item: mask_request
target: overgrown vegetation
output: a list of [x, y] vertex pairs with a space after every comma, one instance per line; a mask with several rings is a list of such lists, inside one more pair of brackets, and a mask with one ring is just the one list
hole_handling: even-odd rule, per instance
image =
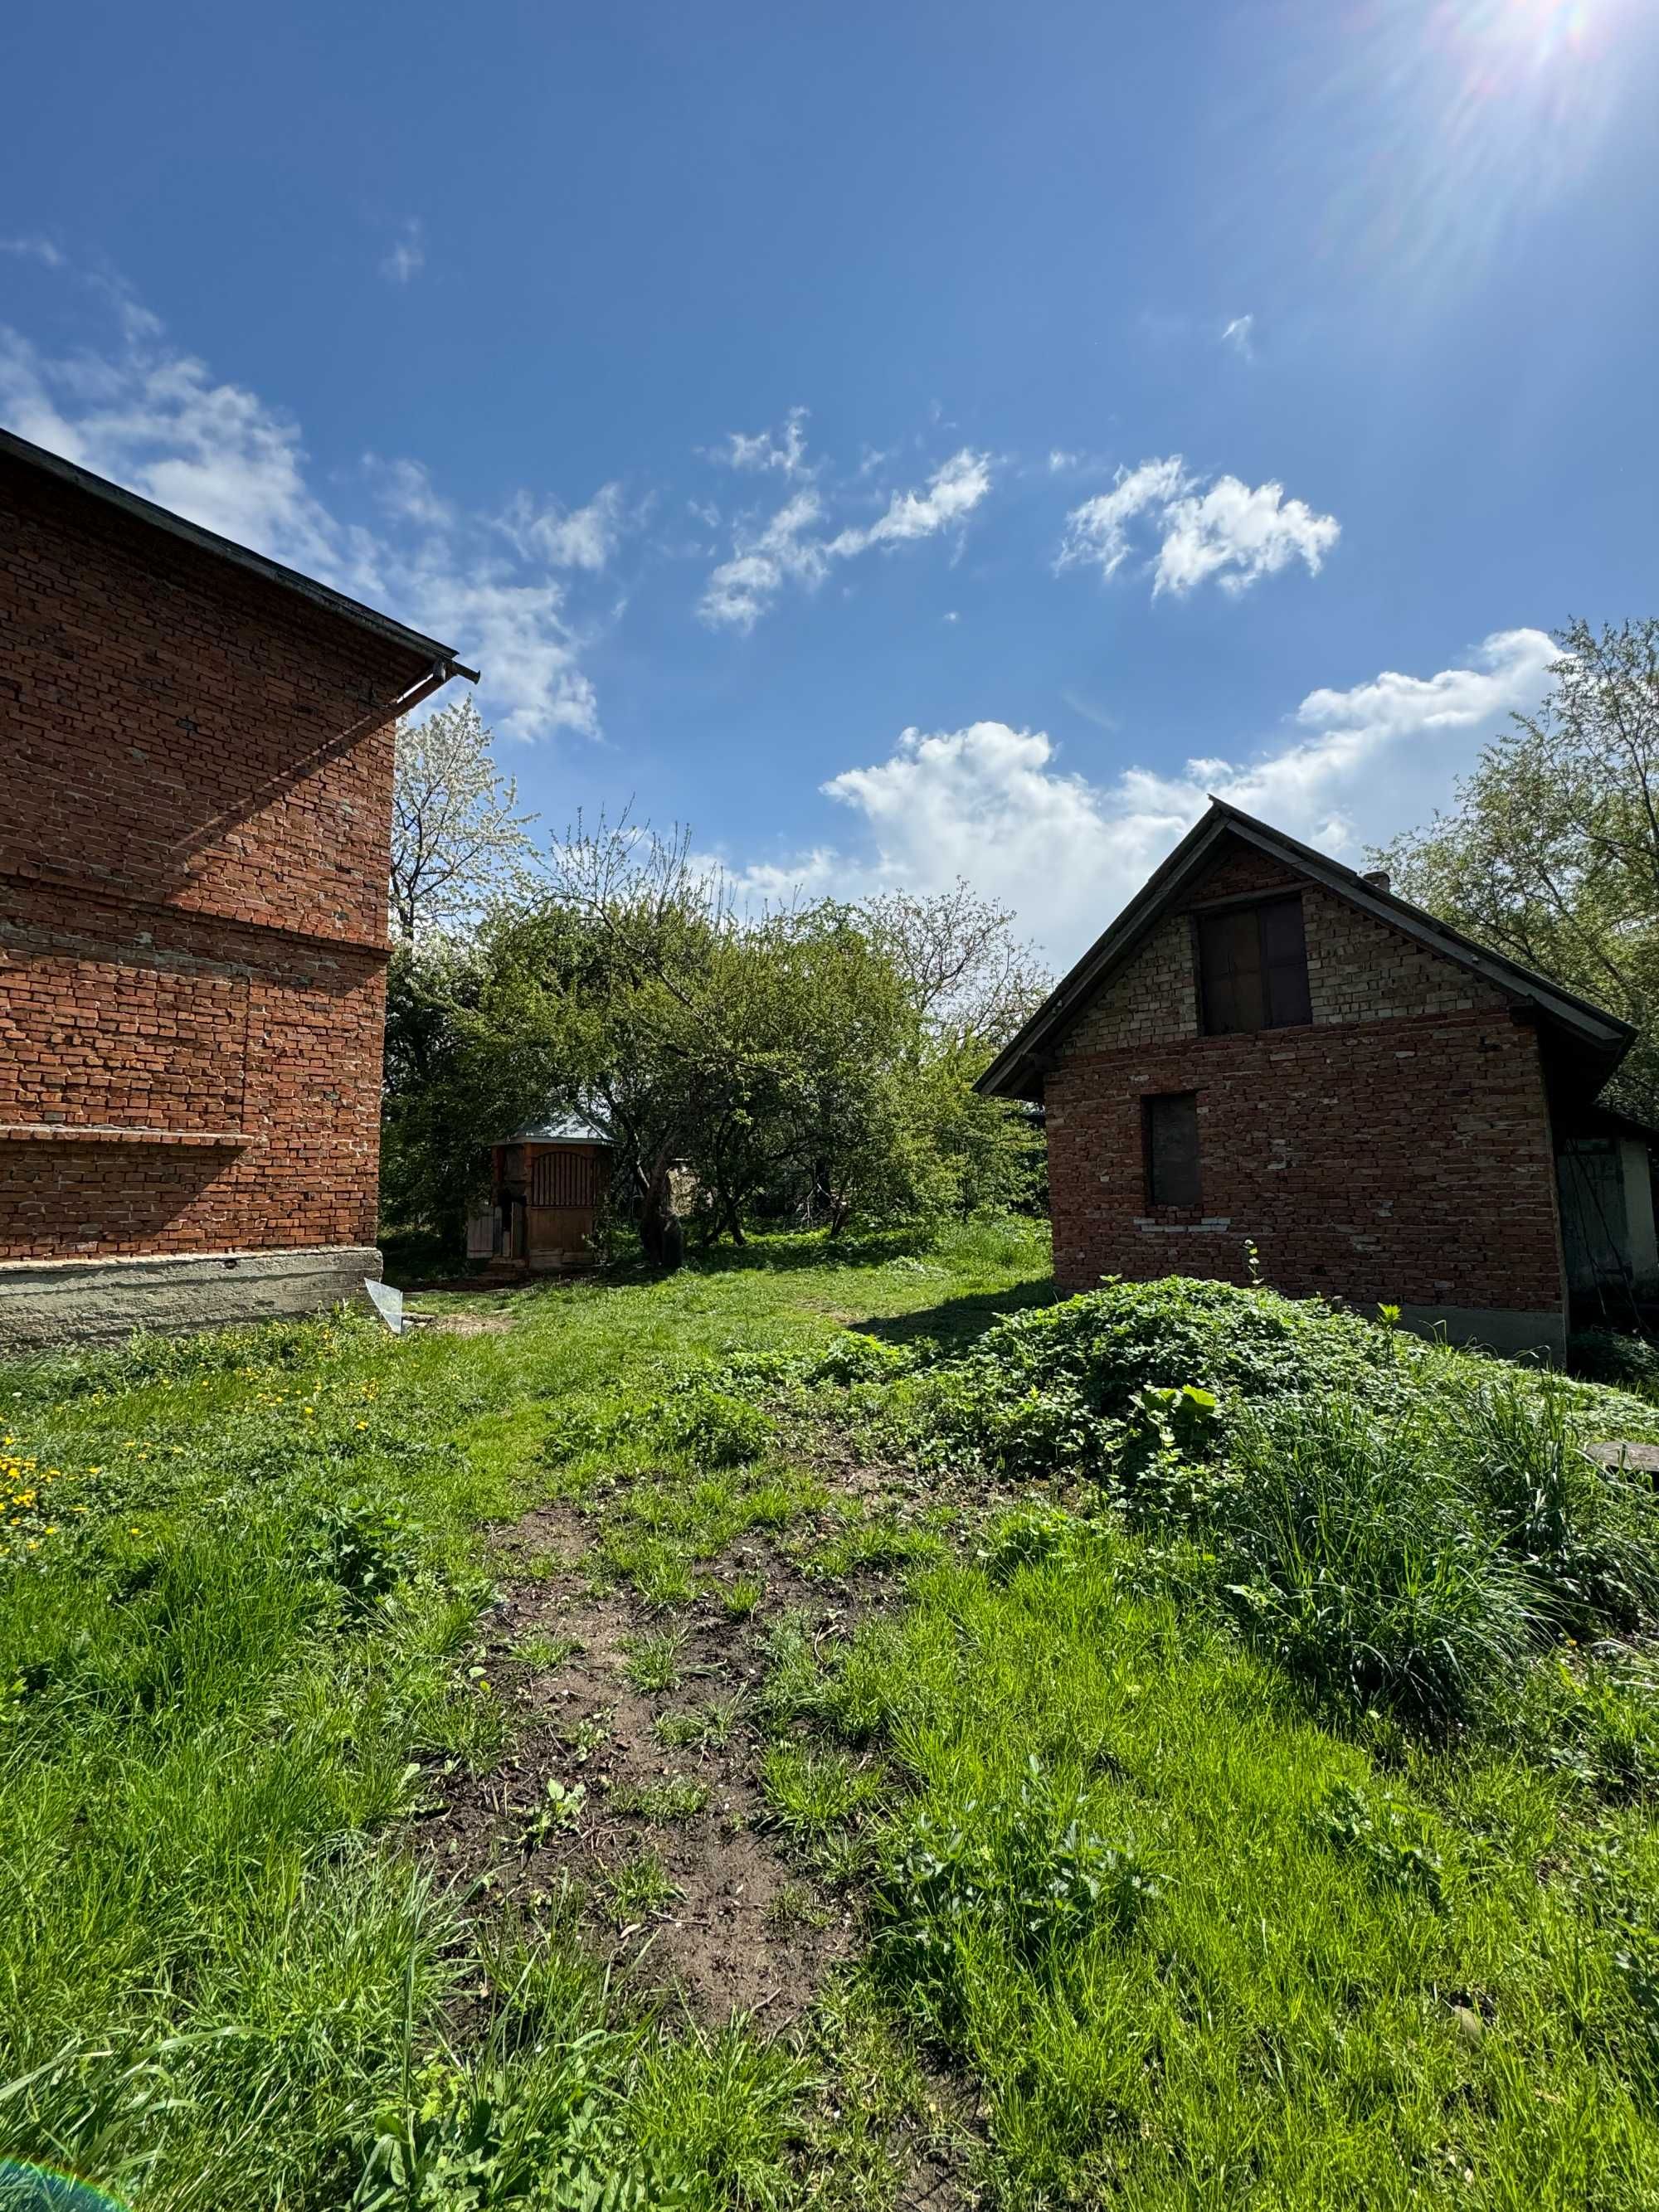
[[[1659, 2160], [1659, 1690], [1646, 1640], [1659, 1598], [1659, 1526], [1652, 1487], [1583, 1447], [1659, 1431], [1646, 1397], [1423, 1343], [1376, 1322], [1212, 1284], [1118, 1285], [1048, 1306], [1032, 1234], [1018, 1226], [854, 1247], [838, 1265], [803, 1238], [668, 1279], [510, 1295], [510, 1335], [394, 1341], [343, 1322], [9, 1370], [9, 1563], [0, 1569], [0, 2150], [83, 2169], [155, 2212], [182, 2208], [500, 2206], [891, 2204], [915, 2155], [997, 2205], [1648, 2205]], [[638, 1825], [590, 1891], [556, 1887], [525, 1921], [420, 1868], [422, 1818], [511, 1740], [511, 1708], [477, 1639], [489, 1586], [475, 1531], [553, 1495], [580, 1509], [603, 1602], [632, 1607], [618, 1689], [645, 1698], [649, 1765], [606, 1787], [607, 1711], [573, 1731], [503, 1828], [502, 1850], [529, 1854], [625, 1814]], [[679, 1899], [685, 1824], [714, 1817], [704, 1759], [754, 1731], [755, 1838], [793, 1864], [764, 1923], [778, 1941], [850, 1913], [856, 1945], [794, 2033], [654, 2014], [641, 1993]], [[690, 1665], [713, 1619], [751, 1656], [731, 1687]], [[578, 1655], [551, 1615], [512, 1662], [550, 1674]], [[623, 1998], [596, 1935], [646, 1959]], [[882, 1488], [842, 1478], [849, 1449], [890, 1473]]]
[[1659, 821], [1653, 799], [1659, 771], [1659, 617], [1595, 627], [1578, 618], [1555, 635], [1562, 654], [1550, 667], [1553, 687], [1534, 714], [1512, 715], [1512, 728], [1484, 750], [1473, 773], [1460, 782], [1449, 811], [1399, 839], [1382, 854], [1401, 891], [1482, 941], [1631, 1021], [1639, 1034], [1613, 1082], [1613, 1097], [1632, 1112], [1650, 1117], [1659, 1108]]
[[[617, 1289], [586, 1284], [517, 1303], [512, 1336], [392, 1338], [356, 1319], [273, 1327], [0, 1366], [0, 2154], [84, 2172], [150, 2212], [268, 2212], [268, 2207], [582, 2205], [766, 2203], [787, 2195], [811, 2069], [762, 2035], [699, 2031], [618, 1992], [562, 1911], [513, 1930], [410, 1856], [452, 1774], [493, 1766], [512, 1723], [476, 1641], [491, 1584], [477, 1531], [531, 1504], [550, 1480], [540, 1443], [555, 1406], [629, 1407], [642, 1367], [829, 1340], [820, 1307], [839, 1297], [921, 1307], [940, 1278], [993, 1294], [1042, 1264], [1030, 1234], [971, 1233], [918, 1278], [883, 1269], [896, 1239], [853, 1265], [794, 1266], [808, 1251], [785, 1243], [770, 1267]], [[608, 1900], [629, 1926], [672, 1902], [672, 1882], [641, 1862]], [[529, 1816], [545, 1834], [581, 1816], [575, 1752]], [[698, 1460], [661, 1447], [658, 1478], [705, 1480]], [[549, 1641], [524, 1663], [557, 1668], [570, 1651]]]

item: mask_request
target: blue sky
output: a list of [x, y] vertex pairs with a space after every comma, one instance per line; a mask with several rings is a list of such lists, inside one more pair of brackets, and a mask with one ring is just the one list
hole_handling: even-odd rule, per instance
[[1056, 960], [1079, 951], [1216, 789], [1347, 856], [1430, 811], [1508, 712], [1538, 697], [1551, 625], [1659, 611], [1655, 518], [1658, 27], [1650, 0], [1167, 0], [1164, 5], [568, 6], [86, 5], [15, 0], [0, 30], [9, 125], [0, 145], [0, 422], [365, 598], [476, 654], [500, 754], [550, 829], [603, 807], [675, 821], [762, 891], [972, 883], [1006, 902]]

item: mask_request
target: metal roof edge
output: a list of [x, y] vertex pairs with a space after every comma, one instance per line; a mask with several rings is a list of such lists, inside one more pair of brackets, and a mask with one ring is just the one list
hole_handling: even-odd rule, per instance
[[453, 666], [454, 672], [477, 681], [476, 673], [458, 663], [455, 648], [417, 632], [344, 593], [202, 526], [0, 426], [0, 454], [57, 478], [146, 524], [158, 527], [203, 551], [228, 561], [433, 663]]

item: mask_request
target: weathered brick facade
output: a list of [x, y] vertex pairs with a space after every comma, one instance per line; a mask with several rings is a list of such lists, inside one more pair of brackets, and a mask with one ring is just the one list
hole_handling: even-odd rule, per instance
[[0, 748], [7, 792], [0, 814], [0, 1259], [34, 1261], [374, 1244], [393, 735], [386, 712], [447, 650], [195, 541], [28, 460], [0, 447]]
[[[1517, 995], [1242, 841], [1228, 840], [1134, 949], [1071, 1014], [1043, 1058], [1056, 1276], [1066, 1290], [1090, 1288], [1107, 1273], [1141, 1279], [1176, 1272], [1247, 1280], [1253, 1243], [1263, 1280], [1292, 1294], [1322, 1293], [1352, 1303], [1559, 1316], [1565, 1294], [1550, 1115], [1540, 1032]], [[1232, 1036], [1201, 1033], [1194, 912], [1244, 893], [1301, 891], [1312, 1020]], [[1149, 1096], [1196, 1093], [1201, 1187], [1197, 1207], [1152, 1209], [1148, 1202], [1144, 1114]]]

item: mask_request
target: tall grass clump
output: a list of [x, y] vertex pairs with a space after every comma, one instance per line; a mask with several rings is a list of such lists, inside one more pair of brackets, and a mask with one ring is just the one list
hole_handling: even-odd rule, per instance
[[1448, 1440], [1449, 1455], [1462, 1472], [1486, 1518], [1545, 1598], [1564, 1631], [1631, 1630], [1653, 1611], [1659, 1595], [1659, 1506], [1650, 1479], [1599, 1462], [1587, 1453], [1586, 1421], [1566, 1389], [1552, 1377], [1528, 1386], [1500, 1373], [1462, 1395]]
[[1434, 1439], [1414, 1420], [1377, 1421], [1351, 1400], [1317, 1405], [1294, 1400], [1275, 1410], [1247, 1409], [1235, 1426], [1219, 1527], [1232, 1579], [1227, 1590], [1249, 1638], [1322, 1699], [1362, 1711], [1382, 1709], [1408, 1723], [1439, 1731], [1471, 1718], [1517, 1684], [1539, 1627], [1538, 1589], [1447, 1471]]

